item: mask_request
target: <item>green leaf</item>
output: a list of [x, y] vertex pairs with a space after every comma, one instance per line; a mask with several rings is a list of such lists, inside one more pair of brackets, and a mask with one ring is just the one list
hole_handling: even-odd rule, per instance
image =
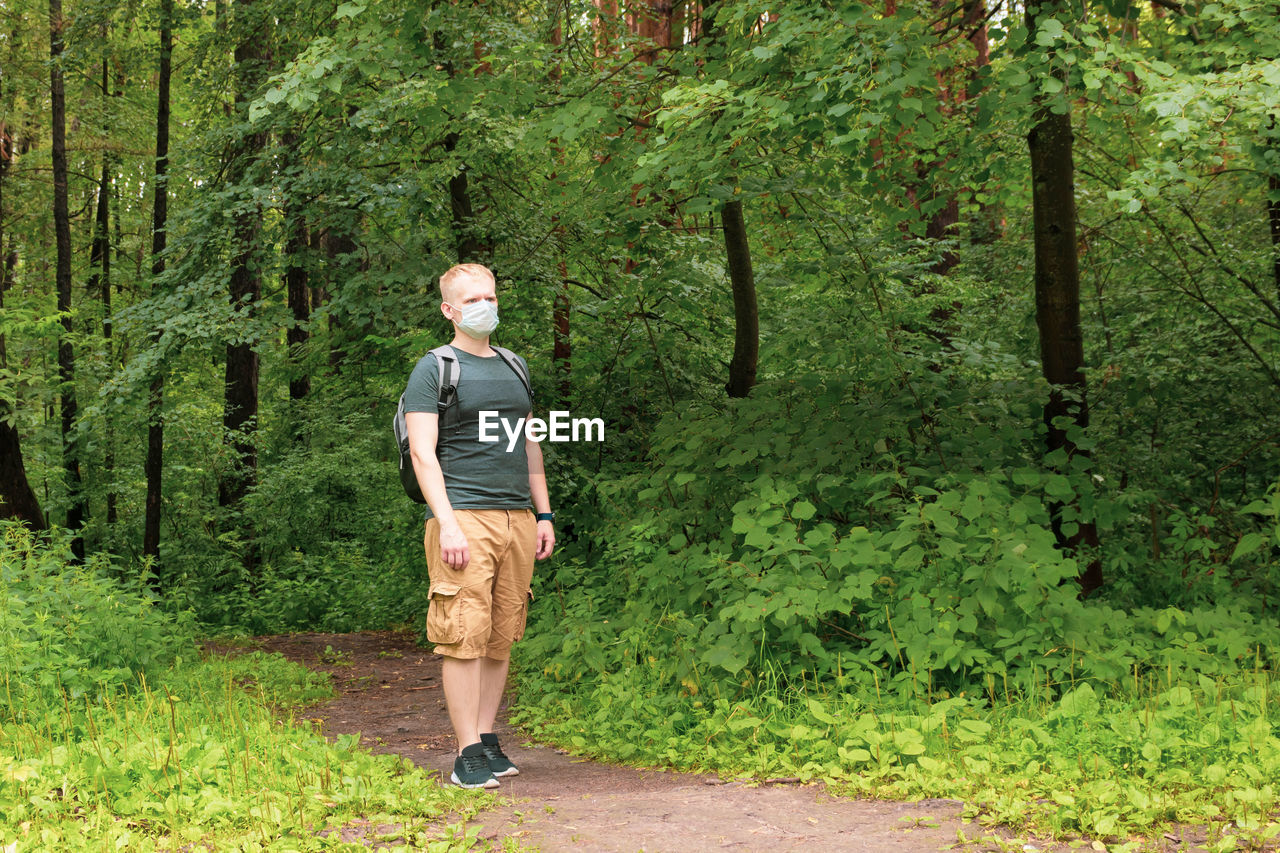
[[1100, 705], [1099, 699], [1091, 686], [1087, 683], [1082, 683], [1077, 687], [1063, 695], [1058, 704], [1058, 709], [1064, 716], [1073, 717], [1090, 717], [1096, 715]]
[[1036, 28], [1035, 43], [1044, 46], [1051, 46], [1065, 35], [1065, 30], [1062, 23], [1054, 17], [1036, 19]]
[[837, 723], [836, 718], [828, 712], [823, 704], [815, 699], [810, 698], [807, 703], [810, 714], [818, 721], [829, 725]]
[[1266, 544], [1267, 538], [1261, 534], [1253, 532], [1244, 535], [1237, 544], [1231, 556], [1231, 560], [1235, 560], [1253, 553]]

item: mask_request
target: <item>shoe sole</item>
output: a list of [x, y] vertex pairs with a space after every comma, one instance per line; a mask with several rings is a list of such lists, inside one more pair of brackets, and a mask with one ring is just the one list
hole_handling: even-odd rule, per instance
[[500, 784], [497, 778], [492, 776], [480, 783], [465, 783], [460, 780], [456, 772], [451, 773], [451, 781], [456, 785], [465, 789], [486, 789], [498, 787]]
[[506, 777], [518, 775], [520, 771], [515, 767], [513, 766], [506, 770], [501, 772], [493, 772], [494, 777]]

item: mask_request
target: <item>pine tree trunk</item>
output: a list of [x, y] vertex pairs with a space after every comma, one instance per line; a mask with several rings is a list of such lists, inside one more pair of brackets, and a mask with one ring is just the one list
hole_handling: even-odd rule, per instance
[[729, 397], [745, 397], [756, 382], [759, 340], [757, 299], [748, 239], [741, 201], [735, 200], [725, 204], [722, 213], [722, 223], [728, 270], [732, 288], [735, 322], [735, 346], [729, 369], [729, 380], [726, 387]]
[[[164, 253], [167, 241], [167, 194], [172, 39], [173, 0], [160, 0], [159, 77], [156, 129], [155, 191], [152, 233], [152, 272], [153, 288], [165, 269]], [[147, 484], [143, 544], [143, 556], [157, 560], [159, 555], [163, 459], [163, 424], [161, 412], [163, 393], [164, 372], [162, 366], [157, 366], [150, 385], [148, 403], [148, 431], [147, 450], [144, 472]], [[159, 336], [153, 336], [153, 343], [159, 344]]]
[[[1048, 451], [1064, 450], [1068, 458], [1088, 453], [1076, 446], [1061, 419], [1080, 429], [1087, 428], [1089, 419], [1084, 372], [1083, 335], [1080, 319], [1079, 282], [1075, 222], [1073, 139], [1070, 113], [1054, 113], [1045, 99], [1040, 96], [1033, 118], [1033, 127], [1028, 136], [1033, 192], [1033, 228], [1036, 306], [1043, 374], [1053, 388], [1044, 410], [1044, 420], [1048, 428]], [[1052, 507], [1055, 533], [1061, 545], [1075, 551], [1081, 544], [1096, 547], [1099, 542], [1094, 522], [1080, 522], [1074, 534], [1065, 533], [1061, 520], [1062, 505]], [[1078, 579], [1084, 595], [1102, 585], [1100, 561], [1091, 561]], [[1036, 33], [1036, 14], [1031, 7], [1025, 13], [1031, 41]], [[1040, 7], [1047, 18], [1055, 6]]]
[[63, 449], [63, 462], [69, 499], [65, 526], [76, 534], [72, 542], [72, 552], [75, 559], [83, 561], [85, 553], [84, 541], [80, 533], [86, 514], [79, 460], [79, 444], [74, 435], [78, 411], [75, 389], [75, 358], [70, 336], [73, 332], [71, 267], [72, 253], [68, 196], [68, 170], [66, 154], [66, 110], [62, 61], [64, 20], [61, 0], [49, 0], [50, 45], [51, 155], [56, 253], [56, 273], [57, 307], [62, 316], [63, 335], [58, 344], [59, 379], [61, 388], [61, 430]]

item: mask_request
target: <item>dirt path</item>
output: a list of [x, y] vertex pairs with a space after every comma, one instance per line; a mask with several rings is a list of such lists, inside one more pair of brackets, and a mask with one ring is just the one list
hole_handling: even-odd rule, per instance
[[[550, 747], [534, 744], [504, 724], [499, 727], [505, 749], [522, 771], [493, 792], [476, 793], [493, 799], [493, 808], [480, 815], [481, 837], [500, 847], [501, 839], [512, 837], [525, 847], [547, 851], [772, 851], [938, 851], [956, 846], [960, 828], [970, 838], [989, 834], [960, 820], [961, 803], [940, 799], [913, 803], [838, 799], [826, 795], [821, 785], [780, 784], [750, 787], [709, 776], [618, 767], [577, 758]], [[440, 663], [408, 633], [371, 632], [355, 634], [303, 634], [258, 638], [255, 645], [315, 669], [331, 673], [339, 698], [308, 710], [308, 716], [321, 719], [327, 736], [360, 732], [363, 744], [372, 751], [397, 753], [447, 780], [455, 751], [440, 686]], [[1019, 843], [1012, 849], [1067, 850], [1065, 845]], [[1002, 849], [998, 845], [982, 843], [964, 848], [971, 851]]]

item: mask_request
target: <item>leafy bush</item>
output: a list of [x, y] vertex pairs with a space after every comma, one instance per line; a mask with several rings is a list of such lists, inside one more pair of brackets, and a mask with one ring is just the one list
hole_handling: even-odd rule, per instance
[[20, 525], [4, 524], [0, 564], [0, 664], [5, 700], [0, 706], [0, 846], [4, 849], [201, 849], [310, 850], [351, 848], [337, 830], [359, 820], [395, 827], [377, 840], [388, 849], [445, 851], [473, 847], [474, 831], [439, 824], [444, 815], [471, 816], [478, 802], [461, 790], [440, 788], [423, 771], [394, 756], [374, 756], [361, 749], [356, 735], [328, 743], [308, 721], [280, 720], [277, 711], [330, 695], [328, 681], [275, 655], [252, 654], [201, 661], [195, 653], [189, 621], [160, 612], [146, 593], [110, 577], [112, 568], [100, 557], [83, 567], [69, 566], [67, 545], [36, 540]]
[[479, 801], [460, 790], [435, 785], [424, 771], [395, 756], [369, 754], [353, 734], [328, 743], [308, 721], [280, 720], [272, 709], [328, 696], [328, 682], [277, 656], [257, 654], [185, 662], [150, 682], [93, 702], [32, 702], [22, 712], [0, 717], [0, 845], [16, 844], [15, 849], [115, 849], [148, 850], [185, 848], [279, 850], [352, 849], [337, 830], [364, 821], [393, 828], [379, 831], [379, 845], [396, 850], [453, 850], [471, 848], [474, 839], [457, 826], [440, 826], [441, 817], [474, 815]]
[[[172, 606], [189, 608], [201, 624], [216, 630], [259, 634], [309, 630], [341, 632], [382, 628], [388, 625], [411, 621], [415, 613], [425, 611], [426, 583], [420, 543], [413, 558], [400, 562], [387, 554], [379, 564], [360, 543], [332, 541], [316, 546], [319, 553], [289, 552], [249, 572], [235, 555], [210, 554], [186, 563], [182, 571], [175, 573], [167, 601]], [[412, 542], [415, 534], [405, 531], [404, 538]]]
[[105, 555], [95, 555], [82, 566], [68, 566], [68, 543], [34, 538], [20, 523], [0, 523], [0, 672], [11, 702], [21, 707], [21, 697], [31, 694], [55, 696], [64, 692], [73, 700], [137, 684], [139, 678], [154, 677], [178, 656], [194, 650], [189, 618], [165, 614], [138, 583], [123, 583]]
[[[1280, 637], [1266, 598], [1253, 595], [1275, 581], [1276, 490], [1235, 510], [1230, 557], [1218, 537], [1189, 574], [1198, 588], [1177, 607], [1141, 579], [1164, 569], [1185, 586], [1176, 564], [1135, 567], [1148, 533], [1136, 504], [1101, 478], [1087, 456], [1042, 455], [1042, 385], [1023, 381], [998, 351], [957, 345], [950, 357], [925, 349], [904, 356], [904, 370], [822, 368], [773, 380], [727, 408], [688, 403], [656, 424], [646, 467], [589, 483], [601, 515], [550, 573], [536, 575], [543, 591], [526, 640], [518, 648], [523, 720], [545, 736], [576, 750], [634, 761], [743, 773], [827, 778], [858, 790], [895, 795], [966, 796], [998, 819], [1103, 835], [1146, 829], [1165, 820], [1231, 820], [1262, 834], [1277, 792], [1263, 781], [1280, 769], [1280, 745], [1265, 720], [1277, 693], [1270, 674]], [[1066, 534], [1085, 519], [1099, 525], [1108, 552], [1070, 554], [1057, 546], [1054, 513]], [[1120, 593], [1082, 602], [1075, 581], [1083, 561], [1098, 556]], [[945, 377], [927, 369], [927, 361], [946, 356], [961, 363]]]

